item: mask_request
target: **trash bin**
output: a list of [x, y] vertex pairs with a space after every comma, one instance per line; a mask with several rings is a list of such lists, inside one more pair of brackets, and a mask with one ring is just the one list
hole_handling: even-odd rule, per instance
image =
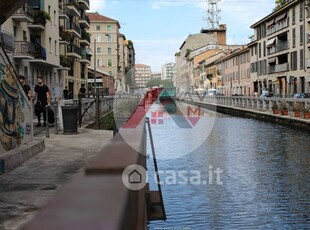
[[65, 134], [69, 134], [78, 133], [79, 107], [79, 105], [65, 105], [67, 106], [62, 106], [63, 128], [63, 133]]

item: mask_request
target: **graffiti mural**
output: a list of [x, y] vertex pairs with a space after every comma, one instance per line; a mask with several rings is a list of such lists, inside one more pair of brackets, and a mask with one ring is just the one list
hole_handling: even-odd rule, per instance
[[0, 140], [3, 148], [8, 151], [14, 148], [21, 143], [22, 139], [24, 135], [24, 130], [21, 125], [24, 121], [24, 116], [22, 112], [19, 98], [19, 90], [14, 79], [15, 76], [12, 76], [13, 71], [9, 65], [4, 65], [0, 63], [0, 125]]

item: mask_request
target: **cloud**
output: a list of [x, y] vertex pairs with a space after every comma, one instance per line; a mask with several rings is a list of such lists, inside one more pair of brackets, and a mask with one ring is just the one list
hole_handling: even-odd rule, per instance
[[196, 6], [200, 8], [204, 2], [203, 0], [151, 0], [149, 3], [153, 9], [160, 9], [170, 7], [176, 7], [183, 6], [187, 5]]
[[106, 1], [108, 0], [91, 0], [90, 3], [90, 11], [94, 12], [99, 11], [97, 12], [101, 13], [105, 10], [109, 8], [110, 9], [114, 8], [114, 9], [119, 7], [120, 6], [120, 2], [116, 0], [112, 1], [113, 0]]

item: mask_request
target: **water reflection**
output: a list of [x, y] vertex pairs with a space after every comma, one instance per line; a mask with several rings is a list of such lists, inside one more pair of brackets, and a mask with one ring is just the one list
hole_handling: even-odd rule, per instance
[[[201, 145], [184, 155], [178, 153], [190, 145], [190, 138], [179, 139], [179, 130], [168, 128], [169, 132], [158, 132], [164, 129], [166, 124], [159, 125], [153, 124], [152, 129], [157, 136], [155, 141], [156, 151], [160, 156], [162, 150], [158, 146], [169, 146], [169, 154], [179, 156], [178, 158], [166, 159], [158, 159], [158, 165], [161, 170], [188, 171], [196, 170], [201, 173], [201, 185], [185, 184], [163, 184], [162, 187], [168, 221], [164, 222], [154, 222], [150, 224], [150, 229], [162, 228], [183, 229], [301, 229], [310, 229], [310, 134], [285, 127], [248, 119], [238, 118], [217, 114], [211, 131]], [[223, 184], [217, 184], [214, 177], [213, 183], [209, 183], [211, 165], [213, 170], [220, 168], [223, 172], [220, 179]], [[161, 173], [161, 179], [164, 183], [167, 173]], [[149, 160], [149, 172], [153, 173], [153, 166]], [[151, 189], [156, 189], [151, 178]]]

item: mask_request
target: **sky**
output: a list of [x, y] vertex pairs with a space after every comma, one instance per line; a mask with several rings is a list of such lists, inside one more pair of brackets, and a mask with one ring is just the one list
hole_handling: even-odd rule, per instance
[[[208, 24], [205, 18], [207, 18], [207, 0], [90, 0], [90, 12], [96, 11], [100, 14], [116, 20], [120, 23], [121, 28], [120, 33], [124, 34], [128, 40], [132, 40], [135, 48], [137, 64], [145, 64], [151, 66], [152, 72], [160, 72], [163, 64], [170, 62], [175, 62], [174, 54], [178, 52], [181, 45], [189, 35], [199, 33], [202, 28], [208, 28]], [[220, 0], [218, 5], [220, 20], [220, 24], [226, 24], [227, 28], [227, 44], [231, 45], [236, 44], [241, 45], [250, 42], [249, 37], [255, 32], [249, 27], [264, 17], [271, 13], [275, 5], [274, 0], [254, 0], [250, 1], [240, 0]]]

